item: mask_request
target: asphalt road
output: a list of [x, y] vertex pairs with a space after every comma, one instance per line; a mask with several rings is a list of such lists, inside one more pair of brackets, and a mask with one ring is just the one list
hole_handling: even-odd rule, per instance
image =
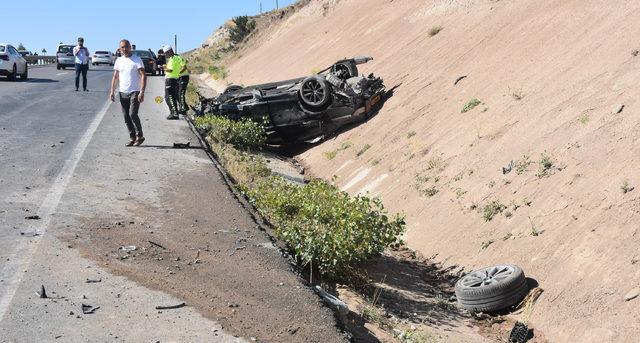
[[[149, 77], [146, 98], [140, 109], [146, 140], [141, 147], [125, 147], [128, 137], [118, 103], [107, 101], [111, 71], [110, 67], [93, 67], [89, 72], [88, 92], [75, 92], [73, 71], [59, 71], [52, 67], [30, 69], [28, 82], [10, 82], [0, 78], [0, 342], [234, 342], [251, 340], [280, 342], [338, 342], [346, 341], [331, 312], [302, 280], [234, 196], [184, 120], [166, 121], [166, 105], [153, 103], [153, 97], [163, 94], [164, 85], [161, 77]], [[191, 149], [172, 149], [172, 142], [191, 142]], [[156, 306], [175, 305], [183, 302], [188, 306], [170, 310], [156, 310]], [[93, 313], [83, 313], [82, 304], [100, 307]], [[43, 300], [36, 294], [44, 285], [49, 298]], [[124, 251], [122, 247], [136, 245], [134, 251]]]

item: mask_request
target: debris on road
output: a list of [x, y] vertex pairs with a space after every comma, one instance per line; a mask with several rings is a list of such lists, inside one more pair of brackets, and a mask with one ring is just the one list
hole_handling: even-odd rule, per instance
[[99, 283], [103, 280], [99, 279], [91, 279], [87, 278], [85, 282], [88, 283]]
[[134, 251], [138, 248], [134, 245], [130, 245], [128, 246], [124, 246], [120, 247], [120, 249], [126, 252], [133, 251]]
[[40, 216], [36, 215], [32, 215], [30, 216], [26, 216], [25, 219], [32, 220], [37, 220], [41, 219]]
[[163, 246], [159, 244], [149, 240], [148, 242], [153, 245], [166, 250], [167, 249]]
[[82, 304], [81, 305], [81, 306], [83, 314], [93, 314], [96, 310], [100, 308], [100, 306], [94, 307], [90, 305]]
[[467, 77], [467, 75], [464, 75], [459, 77], [454, 81], [454, 85], [457, 85], [459, 82]]
[[41, 290], [38, 292], [35, 293], [39, 296], [39, 298], [45, 299], [49, 297], [48, 296], [45, 289], [44, 285], [41, 285]]
[[190, 146], [190, 142], [184, 143], [180, 143], [174, 142], [173, 144], [173, 148], [189, 148]]
[[511, 343], [522, 343], [526, 342], [529, 336], [529, 332], [530, 330], [527, 326], [527, 325], [519, 321], [517, 321], [512, 329], [510, 333], [508, 342]]
[[629, 301], [634, 299], [638, 297], [640, 294], [640, 288], [634, 288], [625, 295], [624, 299], [625, 301]]
[[183, 302], [181, 303], [176, 305], [162, 306], [156, 306], [155, 309], [158, 310], [176, 309], [181, 308], [187, 305]]
[[38, 232], [21, 232], [20, 235], [27, 237], [35, 237], [40, 235], [40, 233]]

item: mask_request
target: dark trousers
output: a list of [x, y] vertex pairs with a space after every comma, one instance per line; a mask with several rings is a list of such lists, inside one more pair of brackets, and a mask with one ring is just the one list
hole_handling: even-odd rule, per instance
[[75, 86], [77, 90], [79, 87], [79, 78], [82, 73], [83, 89], [87, 90], [87, 78], [88, 64], [77, 64], [76, 62], [75, 67], [76, 74], [75, 77]]
[[178, 110], [179, 88], [178, 79], [172, 78], [165, 78], [165, 99], [170, 111], [170, 115], [178, 115]]
[[185, 76], [180, 76], [178, 80], [179, 95], [178, 104], [178, 112], [185, 115], [188, 109], [188, 105], [186, 103], [186, 94], [187, 88], [189, 81], [189, 75], [183, 75]]
[[130, 137], [133, 141], [136, 137], [143, 137], [143, 133], [141, 124], [140, 119], [138, 115], [139, 103], [138, 98], [139, 92], [135, 91], [137, 92], [127, 93], [120, 92], [119, 95], [122, 110], [127, 128], [129, 132]]

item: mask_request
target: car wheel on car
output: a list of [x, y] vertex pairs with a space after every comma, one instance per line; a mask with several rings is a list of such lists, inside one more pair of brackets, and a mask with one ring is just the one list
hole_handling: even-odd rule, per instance
[[25, 65], [25, 69], [23, 74], [20, 75], [20, 78], [23, 80], [27, 80], [28, 78], [28, 67], [29, 66]]
[[238, 85], [229, 85], [223, 92], [222, 94], [227, 94], [238, 91], [242, 89], [243, 89], [243, 87]]
[[60, 70], [61, 68], [61, 66], [60, 65], [56, 65], [57, 70]]
[[17, 76], [17, 67], [14, 63], [11, 74], [8, 75], [8, 79], [12, 81], [16, 80]]
[[325, 109], [330, 105], [332, 98], [329, 84], [324, 78], [317, 76], [311, 76], [304, 79], [301, 84], [299, 91], [299, 96], [302, 103], [305, 108], [312, 111], [321, 111]]
[[497, 265], [473, 271], [467, 274], [456, 283], [455, 287], [455, 291], [458, 303], [467, 310], [473, 312], [494, 312], [505, 309], [516, 304], [523, 299], [528, 291], [528, 287], [524, 273], [520, 267], [513, 265]]

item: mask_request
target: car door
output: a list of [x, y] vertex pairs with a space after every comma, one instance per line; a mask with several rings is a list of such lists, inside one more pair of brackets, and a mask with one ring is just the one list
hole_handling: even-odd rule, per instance
[[22, 74], [25, 72], [26, 64], [26, 63], [20, 54], [14, 47], [9, 45], [9, 52], [11, 56], [12, 61], [16, 64], [18, 74]]

